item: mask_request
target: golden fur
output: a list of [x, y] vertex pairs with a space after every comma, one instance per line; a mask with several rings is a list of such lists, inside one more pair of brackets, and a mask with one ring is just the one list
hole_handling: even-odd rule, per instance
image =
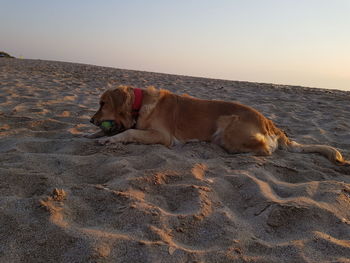
[[[276, 127], [273, 122], [251, 107], [237, 103], [232, 102], [198, 99], [187, 95], [181, 96], [172, 93], [166, 90], [159, 90], [152, 87], [143, 90], [144, 96], [137, 123], [132, 116], [132, 106], [134, 99], [133, 87], [121, 86], [109, 89], [102, 94], [100, 101], [101, 107], [92, 118], [93, 123], [98, 124], [105, 120], [113, 120], [117, 123], [123, 125], [127, 130], [114, 136], [98, 140], [103, 144], [121, 142], [134, 142], [146, 144], [162, 144], [169, 147], [178, 142], [186, 142], [192, 140], [210, 141], [218, 144], [231, 153], [243, 153], [250, 152], [260, 155], [271, 155], [277, 148], [284, 149], [294, 152], [319, 153], [335, 163], [340, 164], [348, 164], [337, 149], [324, 145], [304, 145], [290, 140], [283, 131]], [[103, 132], [89, 136], [93, 138], [103, 136]]]

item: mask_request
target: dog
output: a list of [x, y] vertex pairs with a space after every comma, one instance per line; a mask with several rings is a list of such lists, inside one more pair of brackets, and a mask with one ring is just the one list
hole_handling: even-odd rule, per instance
[[[286, 134], [271, 121], [258, 111], [248, 106], [239, 103], [216, 100], [207, 100], [195, 98], [187, 95], [177, 95], [166, 90], [149, 87], [145, 89], [134, 88], [129, 86], [121, 86], [110, 88], [103, 93], [100, 99], [100, 106], [89, 122], [99, 127], [103, 121], [113, 121], [117, 124], [118, 130], [116, 135], [98, 140], [100, 144], [123, 143], [160, 144], [170, 147], [178, 143], [184, 143], [195, 140], [212, 142], [217, 144], [230, 153], [252, 153], [256, 155], [269, 156], [278, 148], [292, 152], [311, 153], [321, 154], [332, 162], [339, 165], [350, 164], [350, 162], [345, 160], [339, 151], [333, 147], [325, 145], [314, 145], [300, 144], [289, 139]], [[101, 131], [88, 136], [91, 138], [98, 138], [106, 135]]]

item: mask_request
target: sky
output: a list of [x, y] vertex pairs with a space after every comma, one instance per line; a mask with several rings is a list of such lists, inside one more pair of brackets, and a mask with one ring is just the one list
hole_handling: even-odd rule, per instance
[[17, 57], [75, 62], [120, 68], [224, 79], [305, 86], [322, 88], [350, 90], [350, 0], [128, 0], [70, 0], [53, 1], [41, 0], [0, 0], [1, 13], [0, 20], [0, 49]]

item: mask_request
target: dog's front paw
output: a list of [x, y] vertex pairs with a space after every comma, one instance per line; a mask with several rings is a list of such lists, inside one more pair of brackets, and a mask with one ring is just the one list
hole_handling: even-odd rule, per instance
[[109, 138], [102, 138], [104, 139], [100, 139], [99, 138], [98, 143], [102, 145], [107, 145], [113, 143], [113, 139]]

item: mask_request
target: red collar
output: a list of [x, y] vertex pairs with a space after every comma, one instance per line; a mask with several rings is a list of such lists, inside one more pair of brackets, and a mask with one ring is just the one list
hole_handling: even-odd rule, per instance
[[142, 89], [138, 88], [135, 88], [133, 89], [134, 93], [134, 102], [132, 106], [132, 114], [135, 116], [137, 116], [141, 107], [143, 98], [143, 94]]

